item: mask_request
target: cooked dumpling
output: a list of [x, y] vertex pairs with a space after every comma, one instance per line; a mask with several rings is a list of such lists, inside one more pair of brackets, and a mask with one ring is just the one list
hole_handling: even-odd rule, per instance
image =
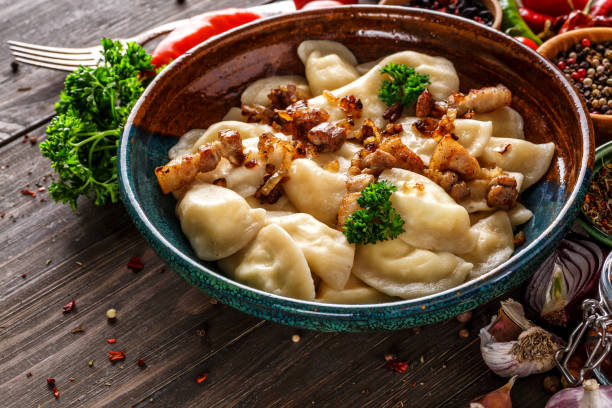
[[205, 129], [192, 129], [179, 138], [177, 143], [173, 147], [169, 149], [168, 154], [170, 160], [173, 160], [191, 152], [194, 144], [206, 131]]
[[271, 218], [267, 222], [281, 226], [293, 239], [303, 252], [311, 271], [332, 288], [340, 291], [346, 284], [352, 269], [355, 249], [353, 245], [349, 244], [343, 233], [324, 224], [310, 215], [301, 213]]
[[515, 110], [508, 106], [503, 107], [503, 108], [487, 113], [474, 114], [473, 119], [481, 121], [492, 121], [492, 136], [497, 137], [521, 139], [524, 139], [524, 122], [522, 116]]
[[536, 144], [524, 140], [516, 139], [492, 137], [486, 147], [480, 159], [486, 165], [497, 166], [506, 171], [517, 172], [524, 174], [525, 178], [521, 191], [529, 187], [538, 181], [547, 171], [550, 166], [555, 149], [554, 143]]
[[242, 139], [257, 138], [264, 133], [275, 133], [273, 129], [268, 125], [255, 123], [248, 123], [237, 121], [223, 121], [211, 125], [204, 133], [192, 146], [191, 151], [195, 153], [200, 146], [218, 139], [218, 133], [223, 130], [233, 130], [238, 131]]
[[357, 247], [353, 272], [357, 277], [376, 289], [390, 296], [396, 296], [407, 299], [430, 295], [456, 286], [464, 282], [472, 268], [471, 264], [448, 252], [436, 252], [415, 248], [399, 239], [395, 239]]
[[222, 119], [222, 121], [237, 121], [246, 122], [246, 117], [242, 115], [242, 109], [238, 107], [231, 107]]
[[527, 208], [520, 203], [517, 203], [508, 213], [512, 226], [515, 227], [523, 224], [529, 221], [533, 216], [532, 211]]
[[283, 213], [286, 215], [297, 212], [297, 210], [291, 203], [286, 196], [281, 196], [276, 202], [271, 204], [267, 203], [263, 203], [258, 199], [252, 195], [245, 198], [247, 202], [252, 208], [262, 208], [267, 211], [266, 218], [269, 213]]
[[347, 190], [345, 183], [345, 176], [341, 174], [328, 171], [321, 168], [311, 160], [305, 159], [297, 159], [292, 162], [289, 172], [289, 180], [283, 184], [283, 188], [290, 201], [300, 212], [304, 212], [312, 215], [319, 220], [329, 225], [335, 225], [338, 210], [343, 197]]
[[321, 302], [339, 304], [371, 304], [395, 301], [397, 299], [389, 296], [367, 285], [356, 277], [355, 275], [351, 274], [345, 286], [342, 290], [337, 290], [332, 288], [323, 282], [320, 283], [317, 293], [316, 300]]
[[298, 48], [298, 55], [305, 66], [305, 73], [313, 96], [321, 95], [324, 90], [330, 91], [341, 87], [357, 79], [359, 74], [355, 67], [358, 62], [350, 50], [340, 43], [324, 40], [311, 40], [302, 42]]
[[404, 221], [405, 232], [398, 237], [412, 246], [439, 251], [446, 251], [458, 254], [468, 252], [474, 248], [478, 236], [477, 232], [470, 230], [470, 222], [468, 212], [454, 201], [442, 188], [429, 179], [418, 174], [405, 170], [395, 168], [382, 172], [378, 180], [388, 180], [397, 187], [397, 191], [392, 194], [391, 202]]
[[271, 102], [268, 95], [272, 89], [273, 89], [292, 84], [296, 86], [300, 94], [307, 98], [311, 98], [311, 93], [307, 83], [303, 77], [294, 75], [289, 75], [285, 76], [274, 76], [260, 79], [249, 85], [241, 95], [241, 104], [255, 104], [265, 106], [271, 106]]
[[494, 268], [509, 259], [514, 250], [514, 237], [511, 224], [508, 215], [505, 211], [499, 211], [478, 221], [472, 228], [480, 234], [475, 248], [469, 253], [462, 255], [463, 258], [474, 265], [470, 275], [470, 279], [478, 277]]
[[219, 265], [224, 272], [233, 279], [255, 288], [268, 292], [283, 296], [307, 300], [315, 298], [315, 286], [307, 262], [302, 252], [287, 232], [277, 225], [267, 225], [261, 229], [252, 242], [242, 250], [231, 257], [220, 260]]
[[192, 185], [179, 202], [176, 209], [182, 228], [197, 256], [202, 259], [208, 261], [217, 260], [228, 256], [236, 252], [246, 245], [255, 235], [262, 226], [265, 218], [265, 209], [252, 209], [243, 198], [232, 190], [214, 185], [203, 183]]
[[[385, 77], [380, 71], [386, 65], [391, 62], [407, 65], [414, 68], [417, 73], [429, 75], [430, 83], [427, 87], [436, 100], [442, 100], [459, 89], [459, 80], [456, 72], [451, 62], [443, 57], [434, 57], [424, 54], [411, 51], [404, 51], [389, 56], [383, 59], [367, 73], [356, 80], [330, 93], [337, 98], [341, 98], [352, 95], [361, 100], [363, 107], [361, 118], [354, 120], [356, 128], [360, 127], [366, 118], [370, 118], [378, 128], [383, 128], [387, 122], [382, 116], [388, 107], [378, 96], [378, 92]], [[323, 96], [319, 96], [309, 100], [309, 106], [325, 109], [330, 115], [330, 120], [341, 120], [347, 116], [333, 103]]]

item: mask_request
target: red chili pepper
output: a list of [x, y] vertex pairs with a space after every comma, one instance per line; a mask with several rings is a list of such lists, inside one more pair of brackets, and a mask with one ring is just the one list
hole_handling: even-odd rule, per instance
[[114, 352], [112, 351], [108, 353], [109, 359], [111, 362], [115, 361], [124, 360], [125, 358], [125, 353], [120, 351], [121, 352]]
[[130, 259], [127, 266], [135, 272], [137, 272], [141, 271], [144, 267], [144, 265], [140, 257], [135, 256], [131, 258]]
[[294, 0], [296, 10], [308, 10], [324, 8], [331, 7], [335, 7], [350, 4], [356, 4], [358, 1], [348, 0], [313, 0]]
[[112, 344], [116, 343], [116, 339], [112, 338], [108, 339], [107, 338], [107, 342], [110, 344]]
[[589, 0], [572, 0], [573, 9], [568, 0], [522, 0], [523, 6], [537, 12], [553, 16], [558, 16], [567, 14], [574, 10], [583, 10]]
[[408, 365], [406, 362], [402, 362], [397, 360], [388, 360], [386, 366], [387, 364], [387, 369], [388, 368], [399, 373], [403, 373], [408, 369]]
[[63, 314], [66, 314], [71, 312], [75, 306], [75, 301], [74, 298], [71, 302], [63, 306], [62, 309]]
[[532, 40], [528, 38], [520, 36], [516, 36], [518, 37], [514, 37], [514, 39], [531, 48], [535, 50], [539, 49], [538, 48], [538, 45]]
[[557, 33], [560, 34], [579, 28], [584, 28], [593, 26], [593, 21], [591, 17], [587, 14], [581, 11], [572, 11], [567, 18]]
[[536, 12], [532, 10], [525, 7], [519, 7], [519, 13], [523, 19], [527, 24], [535, 33], [539, 33], [543, 31], [546, 23], [546, 21], [550, 21], [551, 24], [554, 23], [555, 17], [548, 15]]
[[196, 382], [199, 384], [200, 384], [206, 380], [208, 376], [208, 373], [205, 373], [200, 376], [196, 378]]
[[222, 33], [230, 29], [260, 18], [260, 15], [246, 10], [235, 8], [229, 8], [221, 10], [205, 13], [191, 18], [184, 24], [174, 30], [165, 38], [160, 42], [153, 52], [152, 57], [152, 63], [158, 68], [169, 63], [197, 45], [203, 42], [211, 37]]
[[595, 0], [591, 7], [590, 16], [595, 17], [599, 16], [608, 17], [612, 12], [612, 0]]
[[597, 16], [592, 19], [593, 25], [593, 27], [612, 27], [612, 17]]

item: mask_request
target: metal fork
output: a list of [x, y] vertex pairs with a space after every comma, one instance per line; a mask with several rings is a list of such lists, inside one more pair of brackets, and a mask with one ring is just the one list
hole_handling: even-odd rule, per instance
[[[75, 70], [81, 65], [93, 67], [97, 65], [101, 57], [102, 46], [98, 46], [83, 48], [74, 48], [52, 47], [32, 44], [10, 40], [8, 42], [11, 52], [17, 61], [28, 64], [46, 68], [70, 72]], [[183, 19], [158, 26], [130, 38], [117, 39], [123, 43], [134, 42], [140, 45], [143, 45], [151, 40], [169, 32], [188, 20]]]

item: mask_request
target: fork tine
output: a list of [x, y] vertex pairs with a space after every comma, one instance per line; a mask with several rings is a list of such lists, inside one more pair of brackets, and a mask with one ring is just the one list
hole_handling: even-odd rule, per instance
[[64, 65], [77, 66], [80, 64], [88, 66], [92, 66], [97, 64], [97, 60], [92, 59], [86, 60], [68, 60], [55, 58], [36, 56], [38, 55], [32, 55], [20, 52], [13, 52], [12, 54], [16, 57], [21, 57], [32, 60], [42, 62], [60, 65]]
[[[70, 72], [74, 71], [78, 68], [77, 64], [68, 65], [63, 65], [51, 63], [47, 63], [21, 57], [14, 58], [16, 61], [31, 65], [57, 70]], [[91, 64], [86, 66], [92, 66]]]
[[51, 52], [67, 54], [88, 54], [92, 52], [95, 52], [98, 47], [75, 48], [52, 47], [26, 43], [11, 40], [7, 40], [8, 44], [21, 47], [35, 50]]
[[9, 48], [15, 55], [24, 54], [20, 56], [29, 57], [27, 56], [33, 55], [57, 59], [76, 61], [83, 60], [93, 60], [95, 56], [91, 53], [87, 54], [65, 54], [53, 52], [41, 51], [30, 49], [25, 48], [17, 46], [10, 46]]

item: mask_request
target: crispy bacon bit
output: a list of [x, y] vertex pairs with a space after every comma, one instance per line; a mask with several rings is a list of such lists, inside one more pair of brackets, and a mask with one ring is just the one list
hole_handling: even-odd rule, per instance
[[271, 90], [267, 97], [270, 101], [273, 109], [284, 109], [288, 106], [292, 104], [305, 97], [303, 94], [302, 97], [298, 97], [298, 90], [295, 84], [289, 84], [285, 86], [281, 85], [279, 88], [275, 88]]
[[325, 165], [324, 169], [331, 172], [336, 173], [339, 171], [339, 164], [338, 160], [332, 160]]
[[493, 150], [503, 155], [505, 153], [511, 150], [511, 144], [509, 143], [502, 146], [499, 146], [495, 148], [493, 148]]
[[242, 139], [240, 134], [237, 130], [226, 129], [218, 132], [218, 138], [220, 142], [219, 147], [222, 156], [226, 157], [233, 166], [241, 166], [245, 161], [246, 157], [244, 153], [244, 147], [242, 143]]
[[292, 135], [296, 139], [304, 139], [310, 130], [319, 124], [325, 122], [329, 119], [329, 114], [324, 110], [316, 108], [309, 108], [307, 100], [299, 100], [286, 108], [285, 110], [275, 110], [277, 115], [272, 124], [274, 128], [286, 134]]
[[526, 240], [525, 232], [522, 230], [515, 235], [514, 240], [514, 244], [515, 248], [520, 246], [524, 244]]
[[507, 175], [502, 175], [492, 179], [489, 185], [489, 189], [487, 195], [487, 203], [490, 207], [497, 208], [507, 211], [514, 207], [519, 193], [517, 189], [517, 183], [515, 178]]
[[469, 154], [467, 150], [450, 136], [445, 136], [440, 141], [436, 147], [430, 161], [430, 168], [442, 171], [447, 170], [451, 170], [456, 172], [461, 175], [464, 179], [469, 180], [477, 177], [480, 173], [480, 166], [477, 160]]
[[442, 187], [455, 201], [459, 202], [470, 196], [470, 190], [466, 182], [460, 179], [459, 175], [455, 172], [450, 170], [440, 172], [436, 170], [429, 170], [426, 174], [427, 176]]
[[76, 306], [75, 301], [73, 298], [72, 301], [62, 307], [62, 313], [65, 314], [70, 313], [74, 308]]
[[387, 138], [380, 146], [379, 150], [381, 150], [392, 155], [395, 159], [394, 167], [409, 170], [418, 173], [423, 173], [424, 165], [420, 157], [404, 144], [403, 144], [399, 138]]
[[344, 96], [340, 101], [339, 106], [342, 111], [346, 113], [347, 116], [357, 119], [361, 117], [361, 112], [363, 108], [363, 105], [360, 99], [356, 99], [354, 95]]
[[396, 158], [391, 154], [387, 152], [380, 149], [376, 149], [375, 151], [369, 154], [361, 161], [361, 165], [364, 173], [368, 174], [372, 174], [378, 176], [384, 169], [391, 168], [395, 167], [396, 162]]
[[370, 184], [375, 181], [375, 176], [368, 174], [359, 174], [357, 175], [349, 175], [346, 180], [345, 184], [348, 192], [350, 193], [357, 192], [361, 192], [366, 187]]
[[419, 133], [424, 136], [428, 137], [432, 137], [435, 131], [438, 126], [438, 121], [432, 118], [424, 118], [413, 123], [413, 128]]
[[420, 118], [424, 118], [430, 115], [430, 113], [434, 107], [435, 101], [433, 97], [427, 89], [421, 93], [421, 94], [418, 98], [416, 104], [416, 115]]
[[213, 181], [212, 184], [222, 187], [227, 187], [227, 180], [224, 178], [218, 178]]
[[244, 165], [245, 165], [246, 168], [253, 168], [257, 166], [258, 164], [256, 160], [251, 159], [251, 160], [246, 161]]
[[252, 104], [243, 104], [241, 107], [241, 112], [243, 116], [245, 116], [247, 123], [260, 123], [271, 124], [275, 115], [274, 110], [273, 110], [262, 105]]
[[486, 87], [479, 89], [473, 89], [466, 95], [457, 92], [450, 95], [447, 99], [448, 108], [454, 108], [457, 112], [457, 116], [462, 116], [470, 111], [477, 113], [486, 113], [510, 105], [512, 96], [509, 89], [502, 85], [498, 85], [495, 87]]
[[132, 270], [132, 271], [137, 272], [141, 271], [144, 267], [144, 265], [140, 257], [136, 256], [132, 257], [131, 257], [128, 263], [127, 267]]
[[185, 154], [180, 158], [173, 160], [164, 166], [160, 166], [155, 169], [155, 173], [163, 193], [166, 194], [179, 189], [185, 186], [194, 180], [198, 172], [207, 172], [215, 169], [221, 158], [221, 156], [215, 145], [206, 144], [199, 147], [198, 152], [193, 154]]
[[399, 102], [394, 105], [386, 109], [382, 116], [386, 120], [393, 122], [397, 121], [400, 117], [403, 111], [403, 105]]
[[338, 150], [342, 145], [346, 139], [347, 132], [345, 128], [341, 127], [329, 122], [324, 122], [314, 127], [308, 132], [307, 137], [312, 144], [316, 145], [319, 152], [332, 152]]
[[123, 360], [125, 359], [125, 353], [121, 351], [117, 352], [112, 351], [108, 353], [109, 359], [111, 362]]
[[339, 207], [337, 218], [337, 224], [340, 230], [342, 230], [344, 225], [348, 219], [350, 215], [361, 208], [357, 201], [357, 199], [361, 196], [361, 192], [355, 192], [351, 193], [346, 193], [343, 198]]

